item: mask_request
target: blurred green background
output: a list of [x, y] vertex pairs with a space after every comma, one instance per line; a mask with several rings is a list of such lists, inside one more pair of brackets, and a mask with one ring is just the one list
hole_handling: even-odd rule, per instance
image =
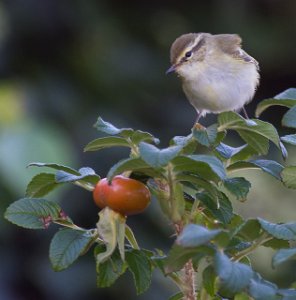
[[[169, 47], [176, 37], [188, 32], [235, 33], [242, 35], [245, 50], [259, 61], [261, 69], [261, 84], [252, 103], [247, 106], [248, 113], [253, 117], [255, 107], [259, 100], [272, 96], [296, 84], [296, 0], [267, 0], [147, 1], [123, 1], [7, 0], [0, 3], [0, 168], [1, 216], [9, 204], [24, 195], [26, 185], [32, 176], [40, 170], [26, 168], [27, 164], [34, 161], [62, 163], [73, 167], [90, 166], [103, 176], [118, 159], [125, 157], [127, 153], [121, 150], [108, 150], [92, 153], [83, 153], [82, 149], [91, 140], [99, 136], [92, 126], [99, 115], [119, 127], [130, 127], [150, 131], [161, 140], [164, 147], [172, 136], [189, 134], [196, 113], [185, 98], [178, 80], [175, 76], [165, 76], [165, 71], [169, 66]], [[47, 254], [50, 238], [58, 228], [53, 226], [46, 231], [30, 231], [17, 228], [0, 217], [0, 300], [19, 300], [142, 299], [165, 299], [175, 291], [174, 287], [158, 273], [154, 273], [152, 287], [144, 294], [136, 298], [131, 275], [124, 275], [111, 289], [96, 289], [94, 260], [91, 252], [66, 271], [55, 273], [51, 270]], [[255, 217], [259, 215], [272, 221], [289, 221], [296, 220], [295, 192], [284, 189], [267, 175], [250, 171], [246, 175], [253, 185], [248, 202], [236, 204], [236, 209], [246, 216]], [[141, 246], [152, 249], [159, 248], [167, 250], [173, 241], [167, 222], [161, 216], [155, 202], [144, 215], [131, 217], [129, 223], [134, 230]], [[81, 227], [92, 228], [97, 220], [97, 210], [89, 193], [71, 185], [49, 197], [60, 202], [64, 209]], [[256, 262], [255, 268], [270, 280], [277, 282], [283, 288], [296, 280], [295, 262], [290, 262], [275, 270], [270, 269], [270, 253], [259, 251], [255, 254]], [[284, 109], [275, 107], [263, 114], [262, 118], [279, 126]], [[215, 121], [215, 116], [207, 116], [201, 123], [209, 124]], [[296, 154], [290, 151], [289, 164], [296, 164]], [[280, 160], [279, 154], [275, 151], [271, 155]]]

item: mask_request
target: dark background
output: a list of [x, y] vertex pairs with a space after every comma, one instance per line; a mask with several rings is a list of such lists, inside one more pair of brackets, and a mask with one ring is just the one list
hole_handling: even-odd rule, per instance
[[[120, 149], [83, 154], [83, 147], [91, 140], [99, 136], [92, 126], [99, 115], [119, 127], [130, 127], [150, 131], [162, 140], [161, 146], [165, 147], [172, 136], [189, 134], [195, 118], [195, 112], [183, 95], [179, 81], [175, 76], [165, 76], [165, 71], [169, 66], [169, 47], [176, 37], [187, 32], [238, 33], [243, 39], [243, 48], [260, 62], [261, 83], [253, 102], [246, 107], [252, 117], [257, 102], [296, 85], [296, 0], [262, 0], [258, 1], [242, 0], [172, 1], [124, 1], [8, 0], [0, 2], [0, 181], [1, 216], [9, 204], [24, 195], [26, 184], [38, 170], [26, 169], [28, 163], [35, 161], [62, 163], [74, 167], [91, 166], [103, 177], [113, 164], [128, 154]], [[95, 266], [93, 256], [91, 252], [66, 271], [55, 273], [51, 270], [47, 254], [51, 237], [58, 228], [54, 226], [46, 231], [28, 231], [12, 225], [0, 218], [0, 300], [71, 299], [164, 299], [174, 292], [175, 288], [158, 273], [154, 273], [152, 287], [143, 295], [136, 297], [131, 275], [124, 275], [111, 289], [97, 289], [95, 285]], [[247, 177], [254, 186], [247, 203], [237, 205], [237, 210], [247, 216], [255, 217], [259, 215], [273, 221], [295, 221], [295, 193], [284, 189], [266, 175], [256, 172], [248, 172]], [[134, 230], [141, 246], [152, 249], [161, 248], [167, 250], [173, 241], [167, 223], [160, 214], [155, 202], [144, 215], [131, 217], [129, 223]], [[80, 226], [91, 228], [95, 226], [98, 211], [92, 201], [91, 193], [71, 186], [48, 197], [60, 202], [64, 209]], [[275, 281], [283, 288], [295, 281], [295, 264], [290, 262], [275, 270], [270, 270], [270, 257], [273, 252], [259, 251], [254, 256], [256, 269], [264, 274], [267, 279]], [[284, 109], [275, 106], [263, 114], [262, 118], [279, 126]], [[208, 124], [215, 122], [215, 116], [207, 116], [201, 123]], [[295, 153], [291, 151], [288, 163], [295, 164]], [[275, 151], [273, 157], [280, 157]]]

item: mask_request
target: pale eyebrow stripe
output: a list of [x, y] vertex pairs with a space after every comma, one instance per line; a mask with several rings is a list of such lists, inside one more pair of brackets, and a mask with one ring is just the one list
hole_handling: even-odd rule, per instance
[[195, 52], [205, 44], [205, 40], [206, 39], [202, 38], [200, 39], [199, 39], [197, 43], [193, 46], [192, 51]]

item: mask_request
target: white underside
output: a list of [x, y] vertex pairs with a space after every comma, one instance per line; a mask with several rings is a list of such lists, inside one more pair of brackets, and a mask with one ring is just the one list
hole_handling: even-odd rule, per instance
[[251, 63], [237, 63], [232, 67], [227, 61], [222, 64], [217, 65], [205, 66], [201, 65], [198, 69], [193, 70], [192, 65], [185, 66], [178, 71], [182, 78], [183, 85], [183, 89], [190, 102], [195, 108], [199, 114], [204, 115], [209, 112], [218, 113], [225, 111], [239, 110], [247, 103], [251, 101], [254, 95], [258, 81], [259, 76], [256, 66]]

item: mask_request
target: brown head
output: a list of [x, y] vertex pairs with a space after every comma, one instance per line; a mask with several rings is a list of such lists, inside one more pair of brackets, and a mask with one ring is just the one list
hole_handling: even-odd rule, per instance
[[205, 42], [211, 35], [207, 33], [189, 33], [179, 36], [173, 43], [170, 50], [170, 55], [171, 67], [166, 72], [169, 73], [175, 71], [177, 67], [186, 62], [194, 58], [194, 60], [202, 60], [205, 54]]

